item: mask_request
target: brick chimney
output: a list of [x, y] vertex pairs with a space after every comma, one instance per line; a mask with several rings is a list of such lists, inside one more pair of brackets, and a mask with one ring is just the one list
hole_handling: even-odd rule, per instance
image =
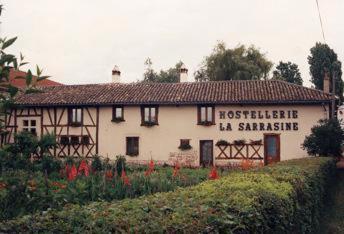
[[188, 80], [188, 69], [186, 67], [184, 63], [183, 63], [180, 68], [180, 77], [179, 81], [182, 82], [187, 82]]
[[330, 79], [328, 71], [327, 73], [326, 71], [324, 75], [323, 86], [323, 91], [327, 93], [330, 93]]
[[120, 83], [121, 81], [120, 77], [121, 73], [117, 65], [115, 65], [112, 71], [112, 82], [115, 83]]

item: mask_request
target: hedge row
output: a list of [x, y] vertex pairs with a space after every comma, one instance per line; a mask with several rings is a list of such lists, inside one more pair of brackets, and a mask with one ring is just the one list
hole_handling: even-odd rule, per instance
[[127, 199], [116, 202], [96, 202], [85, 206], [71, 205], [60, 211], [50, 211], [0, 223], [0, 232], [69, 232], [105, 233], [114, 232], [149, 233], [173, 233], [178, 232], [189, 233], [208, 232], [243, 233], [310, 233], [317, 229], [326, 194], [327, 187], [331, 184], [335, 171], [335, 164], [333, 160], [325, 158], [309, 158], [282, 162], [259, 170], [246, 172], [234, 172], [216, 181], [208, 181], [192, 187], [177, 190], [173, 192], [159, 193], [134, 199]]

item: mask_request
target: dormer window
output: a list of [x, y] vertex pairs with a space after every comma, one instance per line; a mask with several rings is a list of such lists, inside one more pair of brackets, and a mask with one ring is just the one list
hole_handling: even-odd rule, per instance
[[115, 122], [120, 122], [124, 121], [124, 110], [123, 106], [114, 106], [113, 109], [112, 121]]
[[141, 109], [141, 125], [144, 126], [149, 126], [158, 125], [158, 107], [156, 106], [142, 106]]
[[82, 108], [70, 108], [69, 111], [69, 125], [74, 126], [81, 126], [82, 124], [83, 119], [82, 112]]
[[203, 105], [198, 107], [198, 124], [201, 125], [214, 125], [215, 123], [215, 110], [214, 106], [207, 105]]

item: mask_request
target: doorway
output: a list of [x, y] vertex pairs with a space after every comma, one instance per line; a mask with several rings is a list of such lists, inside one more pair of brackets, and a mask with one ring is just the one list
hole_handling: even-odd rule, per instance
[[204, 167], [208, 166], [212, 166], [213, 164], [213, 141], [211, 140], [200, 140], [200, 165]]
[[265, 134], [264, 137], [264, 157], [265, 165], [281, 161], [280, 160], [280, 135], [278, 134]]

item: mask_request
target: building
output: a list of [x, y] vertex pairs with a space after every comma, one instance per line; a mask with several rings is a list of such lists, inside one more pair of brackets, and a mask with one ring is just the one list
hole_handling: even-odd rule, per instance
[[[22, 71], [12, 69], [9, 74], [9, 80], [10, 84], [18, 88], [25, 88], [26, 86], [26, 81], [22, 79], [16, 79], [16, 77], [25, 77], [26, 75], [26, 73]], [[64, 85], [62, 84], [49, 79], [45, 79], [43, 80], [38, 82], [37, 85], [39, 87], [55, 86]], [[34, 79], [36, 79], [36, 76], [34, 76]]]
[[[70, 155], [89, 157], [98, 154], [112, 159], [117, 155], [125, 155], [128, 161], [142, 163], [151, 159], [172, 164], [178, 161], [183, 164], [192, 166], [216, 164], [222, 165], [247, 159], [268, 163], [307, 156], [301, 145], [313, 126], [321, 119], [329, 117], [330, 109], [331, 95], [321, 91], [277, 80], [259, 81], [182, 82], [178, 83], [120, 83], [120, 73], [117, 66], [112, 73], [113, 83], [106, 84], [72, 85], [46, 87], [41, 93], [23, 94], [16, 98], [16, 106], [6, 118], [6, 124], [9, 132], [6, 141], [13, 142], [13, 133], [21, 131], [29, 131], [39, 136], [43, 134], [52, 133], [57, 136], [58, 146], [50, 152], [53, 156], [64, 157]], [[181, 71], [181, 81], [187, 81], [187, 70], [184, 66]]]

